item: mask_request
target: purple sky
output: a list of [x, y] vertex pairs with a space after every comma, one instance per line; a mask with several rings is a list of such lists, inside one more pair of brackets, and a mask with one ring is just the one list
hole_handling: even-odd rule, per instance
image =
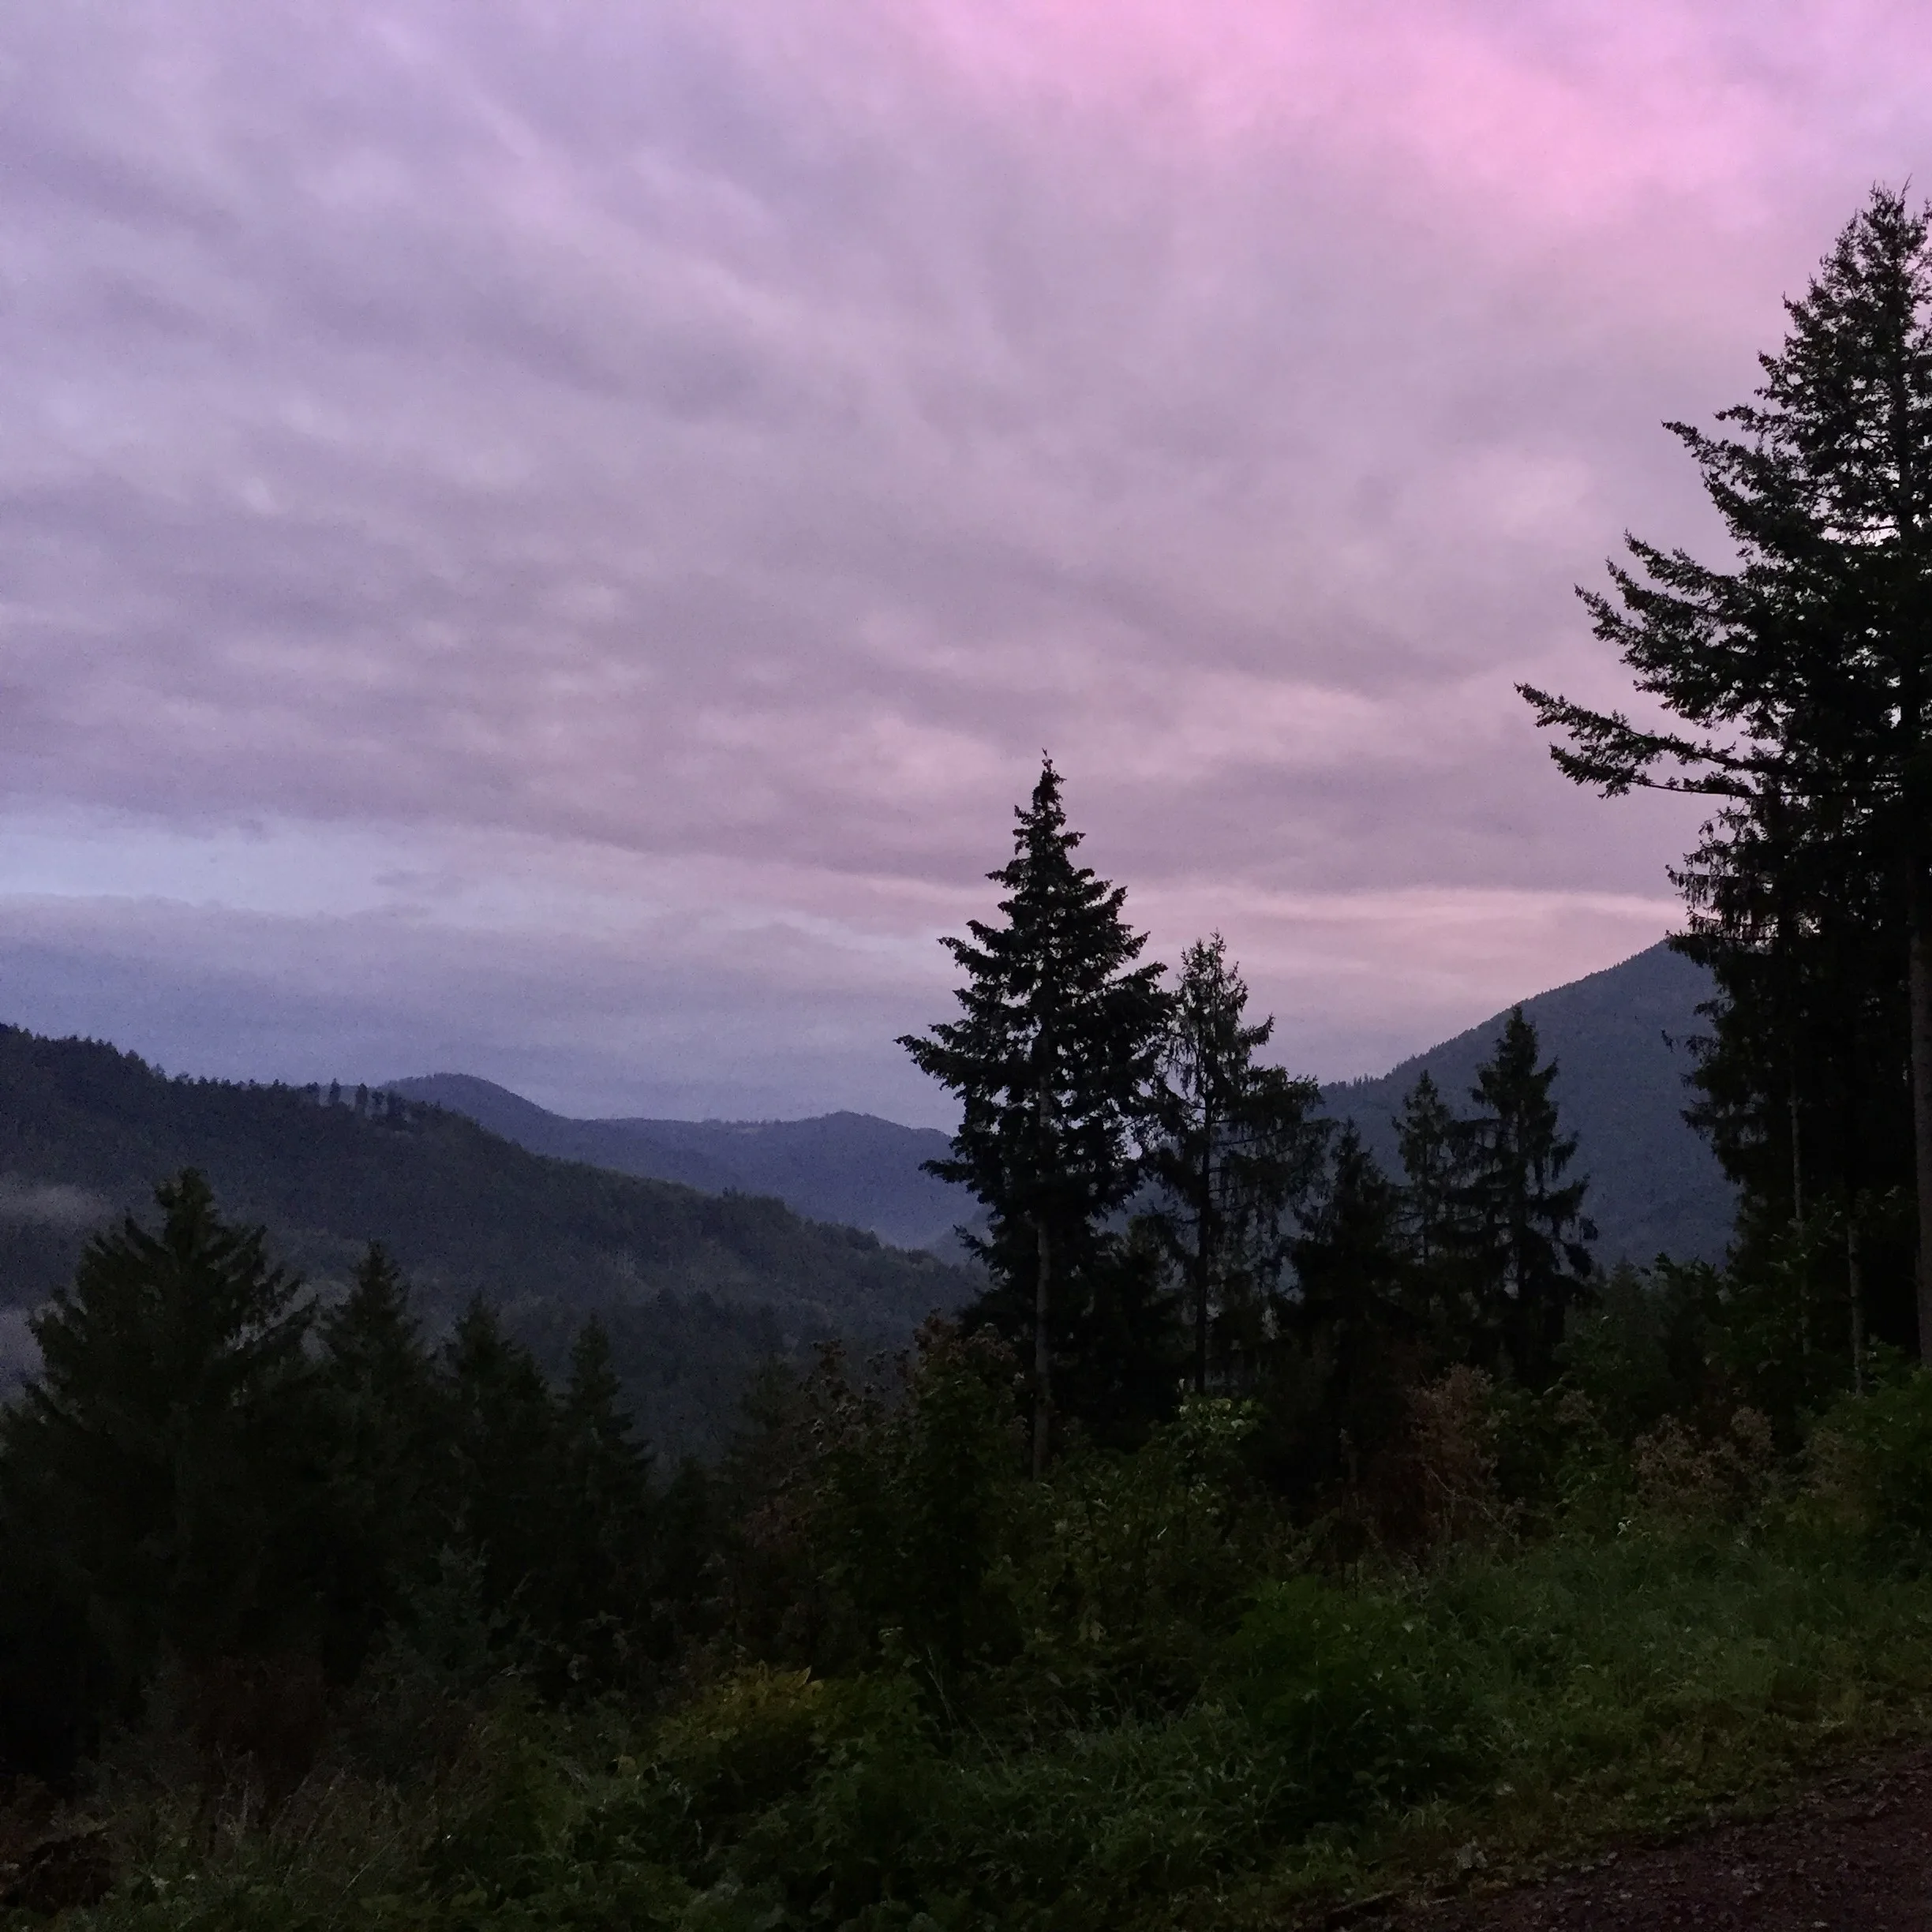
[[1665, 932], [1691, 814], [1664, 800], [1604, 805], [1559, 779], [1511, 686], [1522, 676], [1605, 698], [1620, 689], [1572, 599], [1626, 528], [1709, 549], [1713, 525], [1662, 417], [1703, 416], [1747, 393], [1794, 292], [1874, 180], [1932, 182], [1932, 35], [1918, 6], [1097, 0], [64, 0], [0, 16], [1, 1017], [114, 1038], [176, 1069], [301, 1079], [474, 1070], [573, 1111], [781, 1114], [856, 1105], [915, 1121], [945, 1114], [889, 1042], [950, 1009], [941, 934], [979, 912], [1043, 745], [1062, 766], [1073, 820], [1166, 957], [1211, 927], [1226, 934], [1294, 1067], [1328, 1077], [1377, 1070], [1510, 1001], [1627, 956]]

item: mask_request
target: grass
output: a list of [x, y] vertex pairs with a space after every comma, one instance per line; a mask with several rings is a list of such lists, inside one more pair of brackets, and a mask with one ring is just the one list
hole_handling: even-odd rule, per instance
[[1299, 1578], [1265, 1586], [1192, 1701], [1167, 1713], [1057, 1714], [1033, 1684], [1023, 1723], [1009, 1698], [997, 1728], [942, 1713], [903, 1674], [822, 1682], [800, 1673], [749, 1672], [643, 1732], [611, 1717], [563, 1721], [505, 1696], [436, 1769], [402, 1788], [359, 1774], [346, 1760], [321, 1767], [271, 1829], [235, 1830], [125, 1781], [113, 1814], [127, 1877], [91, 1919], [106, 1932], [187, 1932], [187, 1928], [471, 1928], [627, 1926], [697, 1932], [830, 1926], [865, 1932], [1258, 1927], [1344, 1896], [1426, 1882], [1481, 1854], [1492, 1869], [1521, 1865], [1769, 1801], [1810, 1766], [1932, 1725], [1932, 1586], [1874, 1570], [1814, 1537], [1717, 1527], [1644, 1530], [1460, 1557], [1433, 1575], [1363, 1577], [1344, 1588]]

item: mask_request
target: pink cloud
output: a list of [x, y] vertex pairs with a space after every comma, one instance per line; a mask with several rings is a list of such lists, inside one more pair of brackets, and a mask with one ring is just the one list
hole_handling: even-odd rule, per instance
[[[1220, 923], [1282, 1002], [1354, 1015], [1311, 1056], [1351, 1069], [1655, 936], [1683, 815], [1601, 805], [1562, 785], [1511, 687], [1525, 675], [1613, 702], [1621, 694], [1571, 597], [1625, 528], [1706, 546], [1713, 526], [1659, 417], [1704, 414], [1748, 391], [1779, 309], [1873, 178], [1932, 178], [1932, 43], [1917, 8], [1822, 0], [1743, 5], [1167, 0], [747, 0], [725, 9], [509, 0], [358, 0], [268, 13], [249, 0], [179, 0], [167, 9], [15, 9], [0, 25], [17, 89], [0, 141], [0, 235], [10, 275], [0, 378], [0, 556], [9, 642], [0, 782], [20, 814], [67, 804], [186, 841], [215, 900], [247, 911], [251, 875], [227, 833], [260, 818], [399, 848], [384, 878], [446, 877], [436, 904], [541, 903], [564, 957], [631, 890], [675, 910], [631, 937], [645, 951], [688, 929], [766, 975], [743, 1006], [852, 1014], [930, 990], [906, 953], [979, 908], [1043, 743], [1060, 757], [1096, 864], [1148, 899], [1166, 945]], [[846, 934], [817, 977], [785, 971], [786, 949], [823, 927]], [[343, 844], [313, 874], [372, 937]]]

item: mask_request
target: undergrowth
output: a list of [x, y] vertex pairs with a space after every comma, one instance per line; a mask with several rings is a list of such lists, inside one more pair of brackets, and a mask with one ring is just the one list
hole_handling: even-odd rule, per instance
[[1444, 1868], [1473, 1844], [1492, 1861], [1665, 1824], [1777, 1786], [1800, 1765], [1915, 1724], [1932, 1693], [1932, 1589], [1789, 1511], [1772, 1525], [1639, 1523], [1616, 1533], [1461, 1555], [1428, 1574], [1387, 1568], [1338, 1581], [1298, 1574], [1258, 1585], [1185, 1702], [1164, 1713], [1056, 1707], [1037, 1676], [997, 1728], [972, 1722], [904, 1664], [832, 1678], [755, 1665], [724, 1675], [657, 1723], [636, 1729], [609, 1713], [546, 1713], [506, 1683], [471, 1705], [441, 1761], [400, 1784], [368, 1775], [336, 1750], [266, 1829], [245, 1829], [125, 1777], [110, 1799], [125, 1877], [92, 1921], [125, 1932], [233, 1928], [636, 1926], [671, 1929], [1115, 1928], [1261, 1925], [1305, 1903]]

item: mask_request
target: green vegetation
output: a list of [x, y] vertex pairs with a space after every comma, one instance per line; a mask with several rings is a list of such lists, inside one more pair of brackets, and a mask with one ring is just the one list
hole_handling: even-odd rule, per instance
[[[1464, 1369], [1411, 1392], [1400, 1458], [1337, 1503], [1377, 1544], [1342, 1563], [1336, 1515], [1300, 1518], [1256, 1477], [1257, 1411], [1224, 1398], [1192, 1398], [1133, 1452], [1076, 1449], [1032, 1481], [1011, 1356], [994, 1339], [930, 1327], [899, 1387], [868, 1388], [833, 1363], [767, 1395], [712, 1491], [705, 1562], [631, 1566], [650, 1597], [620, 1608], [623, 1542], [581, 1526], [665, 1523], [668, 1502], [620, 1452], [605, 1479], [496, 1468], [493, 1524], [481, 1541], [443, 1545], [312, 1734], [290, 1737], [290, 1653], [266, 1653], [245, 1679], [183, 1630], [169, 1694], [103, 1740], [85, 1803], [106, 1823], [117, 1881], [93, 1916], [110, 1926], [644, 1925], [670, 1927], [1258, 1927], [1338, 1898], [1695, 1818], [1848, 1747], [1922, 1722], [1932, 1696], [1931, 1383], [1916, 1378], [1837, 1406], [1794, 1461], [1748, 1410], [1709, 1436], [1679, 1416], [1626, 1440], [1609, 1426], [1648, 1348], [1634, 1284], [1557, 1390], [1525, 1398]], [[439, 1372], [478, 1390], [461, 1404], [507, 1444], [541, 1403], [487, 1335]], [[550, 1455], [605, 1456], [612, 1439], [567, 1421], [572, 1407], [601, 1413], [593, 1364], [548, 1423]], [[560, 1650], [555, 1610], [606, 1604]], [[534, 1533], [522, 1590], [491, 1566]], [[367, 1390], [335, 1347], [324, 1380]]]

